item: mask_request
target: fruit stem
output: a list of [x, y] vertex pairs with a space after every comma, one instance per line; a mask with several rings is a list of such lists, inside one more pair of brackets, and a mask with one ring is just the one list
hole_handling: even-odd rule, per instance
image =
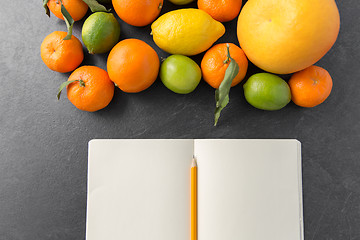
[[230, 48], [229, 44], [226, 44], [227, 48], [227, 57], [225, 61], [224, 60], [224, 64], [228, 64], [230, 61], [230, 55], [229, 46]]
[[80, 79], [81, 80], [77, 80], [75, 81], [79, 81], [79, 85], [82, 87], [85, 87], [85, 82], [84, 81]]
[[318, 80], [314, 78], [310, 78], [313, 80], [313, 85], [317, 85], [318, 84]]
[[158, 9], [161, 10], [163, 6], [162, 2], [161, 4], [160, 2]]

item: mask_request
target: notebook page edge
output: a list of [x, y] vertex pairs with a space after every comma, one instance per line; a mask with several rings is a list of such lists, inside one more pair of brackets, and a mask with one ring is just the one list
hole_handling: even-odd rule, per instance
[[[301, 143], [296, 139], [195, 139], [194, 142], [194, 153], [196, 158], [197, 156], [197, 144], [201, 143], [202, 144], [206, 143], [207, 142], [211, 142], [213, 143], [217, 141], [222, 142], [227, 141], [231, 142], [232, 141], [240, 143], [243, 142], [255, 142], [259, 143], [266, 142], [288, 142], [292, 144], [295, 144], [296, 146], [293, 145], [295, 151], [294, 152], [296, 151], [297, 156], [293, 155], [297, 162], [293, 164], [296, 165], [298, 174], [297, 178], [298, 192], [299, 199], [298, 200], [299, 205], [297, 207], [299, 214], [298, 216], [300, 217], [299, 222], [299, 228], [300, 240], [303, 240], [303, 221], [302, 190], [302, 186], [301, 163]], [[200, 175], [201, 173], [201, 163], [203, 162], [200, 158], [199, 161], [198, 159]], [[201, 199], [199, 199], [199, 204], [202, 204], [200, 203]], [[294, 211], [296, 211], [295, 208]], [[201, 231], [200, 228], [199, 231]]]
[[86, 228], [85, 239], [89, 239], [89, 204], [90, 194], [91, 176], [90, 172], [92, 168], [92, 164], [95, 159], [92, 153], [103, 146], [108, 142], [117, 143], [115, 142], [128, 141], [144, 141], [144, 142], [148, 141], [152, 142], [153, 141], [160, 141], [158, 142], [164, 141], [168, 142], [174, 140], [172, 141], [183, 142], [188, 142], [188, 146], [189, 145], [191, 144], [192, 148], [192, 155], [193, 153], [194, 143], [194, 139], [93, 139], [88, 142], [88, 162], [87, 167], [88, 165], [87, 174], [87, 195], [86, 216]]
[[300, 239], [303, 240], [304, 240], [304, 228], [303, 209], [303, 194], [302, 175], [302, 159], [301, 142], [298, 140], [294, 140], [297, 142], [298, 158], [298, 173], [299, 191], [299, 208], [300, 214], [299, 212], [300, 220], [299, 218], [300, 232]]

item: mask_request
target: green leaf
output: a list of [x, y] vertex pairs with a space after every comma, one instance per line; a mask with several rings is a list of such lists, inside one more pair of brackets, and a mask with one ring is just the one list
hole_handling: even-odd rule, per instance
[[225, 62], [227, 65], [230, 59], [230, 61], [229, 65], [225, 73], [225, 76], [218, 89], [216, 89], [215, 94], [216, 107], [215, 112], [215, 121], [214, 126], [216, 126], [222, 110], [226, 107], [229, 102], [229, 94], [232, 82], [234, 78], [235, 78], [239, 71], [239, 66], [233, 58], [231, 58], [229, 49], [229, 45], [227, 45], [228, 58]]
[[224, 101], [221, 102], [220, 106], [216, 107], [215, 114], [215, 121], [214, 126], [216, 126], [219, 118], [220, 118], [220, 114], [223, 109], [224, 109], [229, 102], [229, 95], [227, 95], [224, 100]]
[[62, 2], [63, 1], [59, 1], [61, 2], [61, 12], [63, 16], [66, 23], [68, 32], [66, 38], [65, 36], [64, 40], [68, 40], [71, 39], [72, 35], [72, 30], [74, 22], [75, 22], [69, 13], [64, 6]]
[[63, 82], [60, 86], [58, 90], [57, 95], [58, 100], [60, 100], [60, 97], [62, 90], [70, 84], [75, 82], [78, 81], [81, 87], [85, 87], [85, 84], [83, 80], [72, 80], [74, 81], [69, 81]]
[[106, 7], [105, 7], [97, 2], [96, 0], [83, 0], [83, 2], [84, 2], [88, 5], [92, 12], [108, 12], [111, 10], [107, 10]]
[[50, 11], [47, 5], [47, 4], [49, 0], [43, 0], [43, 7], [45, 8], [46, 12], [46, 13], [50, 18]]

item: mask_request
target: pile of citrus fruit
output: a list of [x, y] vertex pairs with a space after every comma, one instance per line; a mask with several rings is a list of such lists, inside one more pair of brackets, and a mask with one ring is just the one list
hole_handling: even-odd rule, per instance
[[[215, 89], [215, 126], [223, 109], [229, 102], [230, 89], [240, 83], [246, 76], [249, 61], [265, 71], [249, 77], [243, 87], [246, 101], [256, 108], [266, 110], [278, 110], [284, 107], [292, 100], [296, 105], [304, 107], [314, 107], [325, 101], [330, 94], [332, 87], [332, 78], [326, 70], [313, 65], [324, 56], [334, 44], [338, 36], [340, 25], [339, 11], [334, 0], [295, 0], [291, 1], [273, 0], [249, 0], [242, 6], [242, 0], [197, 0], [198, 9], [185, 7], [193, 0], [61, 0], [43, 0], [43, 5], [48, 15], [52, 14], [65, 21], [68, 32], [55, 31], [47, 36], [41, 45], [41, 58], [50, 70], [64, 73], [73, 71], [68, 80], [60, 86], [58, 93], [59, 99], [62, 89], [67, 88], [67, 97], [78, 109], [93, 112], [105, 107], [112, 101], [115, 86], [128, 93], [137, 93], [149, 88], [159, 77], [165, 86], [172, 91], [179, 94], [186, 94], [194, 91], [202, 79]], [[172, 55], [161, 62], [155, 50], [142, 40], [132, 38], [119, 41], [121, 32], [119, 23], [114, 15], [103, 4], [111, 4], [118, 16], [127, 24], [139, 27], [151, 24], [151, 34], [156, 45]], [[95, 66], [80, 66], [84, 58], [82, 44], [72, 33], [73, 24], [84, 17], [89, 9], [93, 12], [82, 25], [82, 41], [90, 54], [109, 53], [107, 61], [107, 71]], [[237, 35], [240, 47], [232, 43], [213, 44], [225, 33], [226, 29], [222, 23], [237, 19]], [[160, 15], [164, 4], [175, 4], [181, 6], [178, 10], [171, 11]], [[200, 66], [190, 57], [204, 52]], [[292, 74], [288, 83], [276, 74]]]

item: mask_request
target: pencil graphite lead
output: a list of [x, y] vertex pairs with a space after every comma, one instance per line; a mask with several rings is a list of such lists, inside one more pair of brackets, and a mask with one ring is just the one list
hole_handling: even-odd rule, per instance
[[195, 156], [193, 156], [192, 163], [191, 167], [197, 167], [197, 162]]

